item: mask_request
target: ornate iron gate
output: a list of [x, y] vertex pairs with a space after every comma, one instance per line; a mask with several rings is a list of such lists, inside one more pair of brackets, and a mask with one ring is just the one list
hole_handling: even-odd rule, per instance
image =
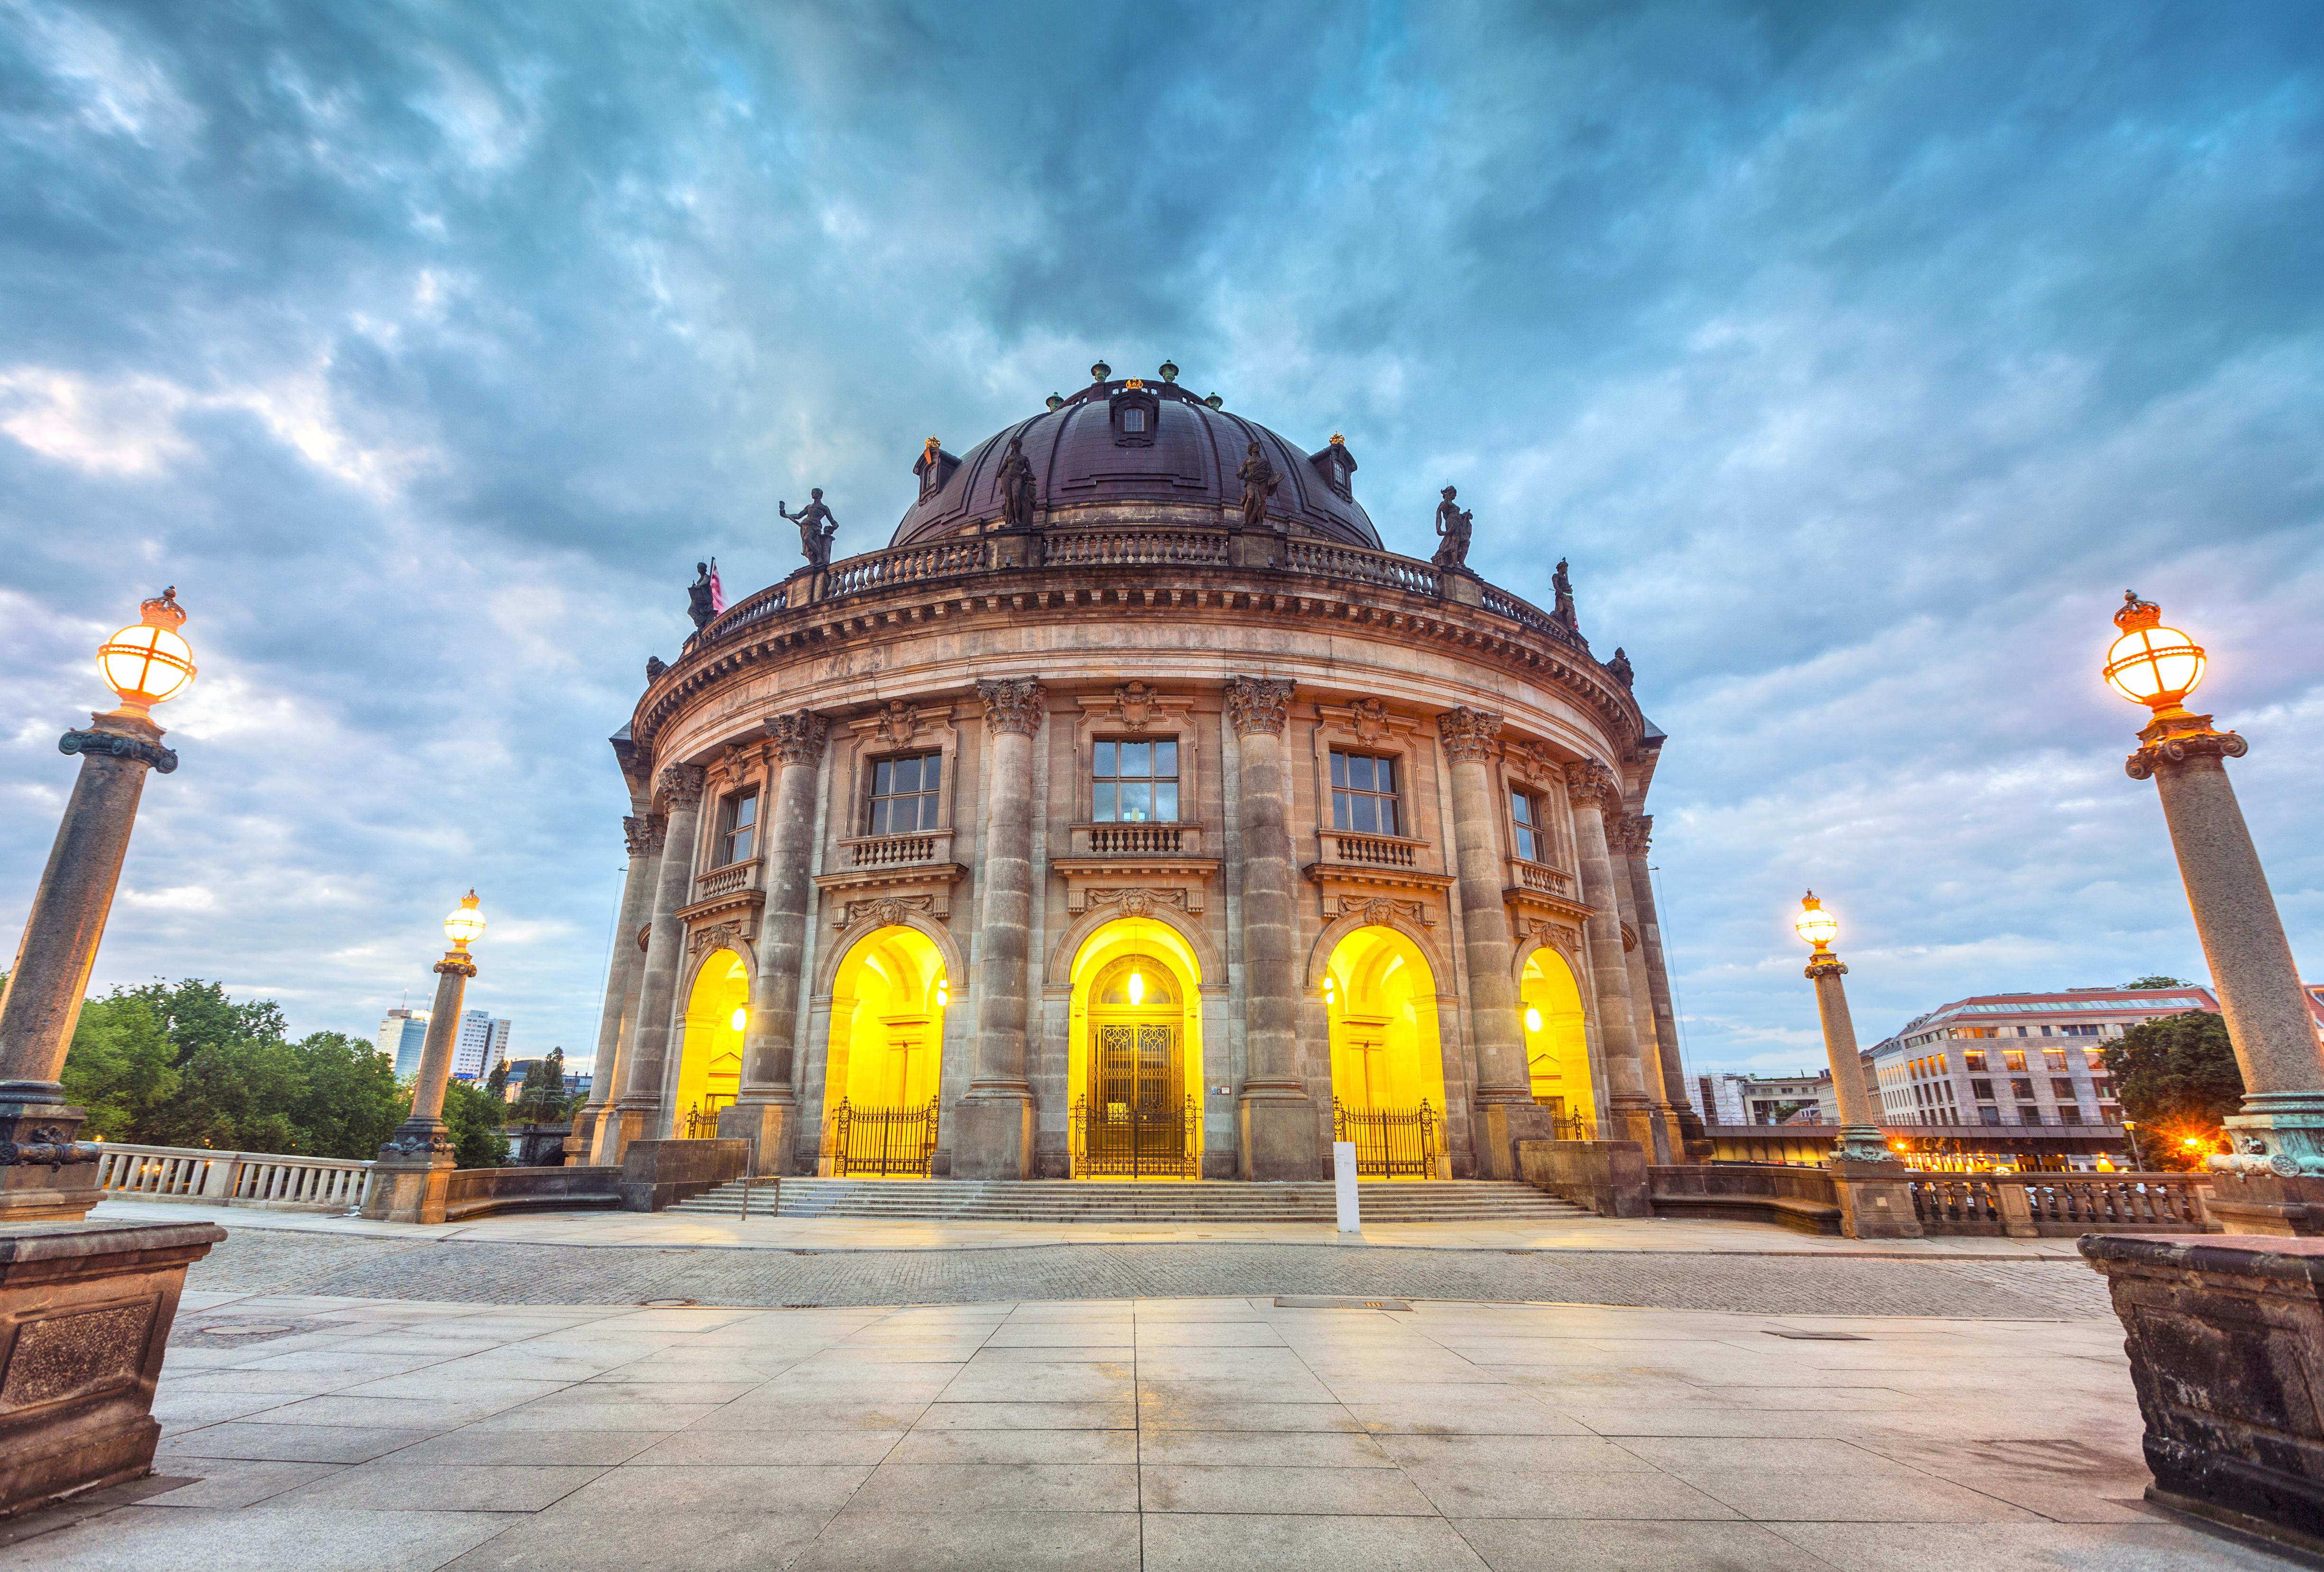
[[719, 1111], [733, 1102], [733, 1096], [725, 1094], [711, 1094], [702, 1101], [690, 1106], [682, 1120], [678, 1139], [708, 1139], [716, 1138]]
[[1436, 1114], [1425, 1099], [1416, 1108], [1351, 1108], [1333, 1099], [1334, 1139], [1355, 1145], [1359, 1177], [1434, 1179], [1437, 1175]]
[[1072, 1113], [1074, 1172], [1076, 1176], [1198, 1177], [1199, 1154], [1198, 1114], [1194, 1099], [1183, 1092], [1176, 1028], [1166, 1024], [1102, 1024], [1096, 1026], [1091, 1091], [1074, 1104]]
[[919, 1107], [858, 1108], [844, 1098], [835, 1111], [832, 1146], [834, 1177], [928, 1177], [937, 1138], [939, 1099]]

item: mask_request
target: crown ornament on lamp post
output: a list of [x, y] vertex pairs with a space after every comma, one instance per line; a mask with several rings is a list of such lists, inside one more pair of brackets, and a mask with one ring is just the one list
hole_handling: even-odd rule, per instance
[[2143, 746], [2126, 759], [2126, 771], [2133, 779], [2149, 779], [2158, 760], [2176, 762], [2199, 755], [2238, 758], [2247, 752], [2247, 742], [2235, 732], [2215, 730], [2209, 715], [2190, 712], [2182, 701], [2201, 683], [2209, 659], [2204, 648], [2181, 630], [2163, 623], [2160, 606], [2126, 589], [2124, 602], [2112, 618], [2120, 633], [2109, 648], [2100, 674], [2126, 700], [2148, 706], [2152, 719], [2139, 733]]

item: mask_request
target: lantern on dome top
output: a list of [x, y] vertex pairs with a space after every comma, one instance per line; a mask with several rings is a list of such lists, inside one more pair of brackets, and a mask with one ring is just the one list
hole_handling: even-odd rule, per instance
[[2200, 683], [2206, 664], [2206, 651], [2181, 630], [2163, 624], [2159, 605], [2140, 599], [2131, 589], [2113, 620], [2121, 632], [2107, 652], [2101, 675], [2127, 700], [2146, 704], [2160, 717], [2184, 713], [2181, 702]]
[[98, 670], [121, 700], [115, 715], [148, 716], [152, 706], [177, 695], [197, 675], [189, 646], [178, 631], [186, 621], [186, 613], [176, 601], [174, 585], [141, 603], [141, 621], [119, 630], [97, 650]]
[[444, 919], [444, 928], [455, 949], [463, 951], [484, 932], [487, 925], [479, 910], [479, 899], [473, 887], [456, 908]]
[[1819, 955], [1827, 954], [1831, 942], [1836, 936], [1838, 924], [1835, 916], [1824, 908], [1811, 889], [1803, 897], [1802, 913], [1794, 924], [1795, 931], [1803, 942], [1809, 942]]

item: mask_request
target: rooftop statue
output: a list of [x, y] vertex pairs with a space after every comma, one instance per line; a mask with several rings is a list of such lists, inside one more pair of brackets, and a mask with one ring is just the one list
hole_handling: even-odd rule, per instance
[[999, 466], [998, 483], [1007, 528], [1028, 531], [1033, 526], [1037, 502], [1035, 476], [1030, 463], [1023, 454], [1020, 438], [1012, 437]]
[[1241, 528], [1250, 530], [1263, 528], [1267, 503], [1280, 484], [1280, 477], [1262, 452], [1259, 442], [1253, 440], [1248, 444], [1247, 457], [1236, 473], [1244, 486], [1241, 503]]
[[1471, 539], [1473, 517], [1471, 510], [1462, 510], [1456, 505], [1457, 488], [1448, 485], [1443, 488], [1435, 519], [1435, 531], [1442, 540], [1431, 561], [1439, 568], [1465, 571], [1465, 564]]
[[811, 568], [820, 572], [830, 564], [832, 538], [835, 534], [835, 518], [822, 500], [824, 492], [819, 488], [811, 488], [811, 501], [795, 514], [788, 511], [785, 503], [779, 499], [779, 513], [799, 527], [802, 551]]
[[1628, 690], [1634, 685], [1634, 669], [1623, 648], [1618, 646], [1607, 666], [1609, 673]]
[[688, 588], [689, 603], [688, 613], [697, 630], [706, 625], [714, 617], [712, 587], [708, 564], [697, 562], [697, 578]]
[[1567, 559], [1560, 558], [1553, 575], [1553, 584], [1555, 593], [1553, 618], [1569, 629], [1579, 631]]

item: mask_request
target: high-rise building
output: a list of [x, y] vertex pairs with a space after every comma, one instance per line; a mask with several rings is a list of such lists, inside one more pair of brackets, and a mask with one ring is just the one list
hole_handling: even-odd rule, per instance
[[495, 1019], [486, 1010], [474, 1009], [463, 1014], [454, 1052], [453, 1076], [462, 1080], [481, 1080], [488, 1077], [494, 1065], [505, 1061], [512, 1023], [511, 1019]]
[[392, 1059], [395, 1075], [401, 1080], [417, 1074], [429, 1020], [429, 1011], [398, 1007], [389, 1010], [379, 1026], [375, 1041], [380, 1053]]

